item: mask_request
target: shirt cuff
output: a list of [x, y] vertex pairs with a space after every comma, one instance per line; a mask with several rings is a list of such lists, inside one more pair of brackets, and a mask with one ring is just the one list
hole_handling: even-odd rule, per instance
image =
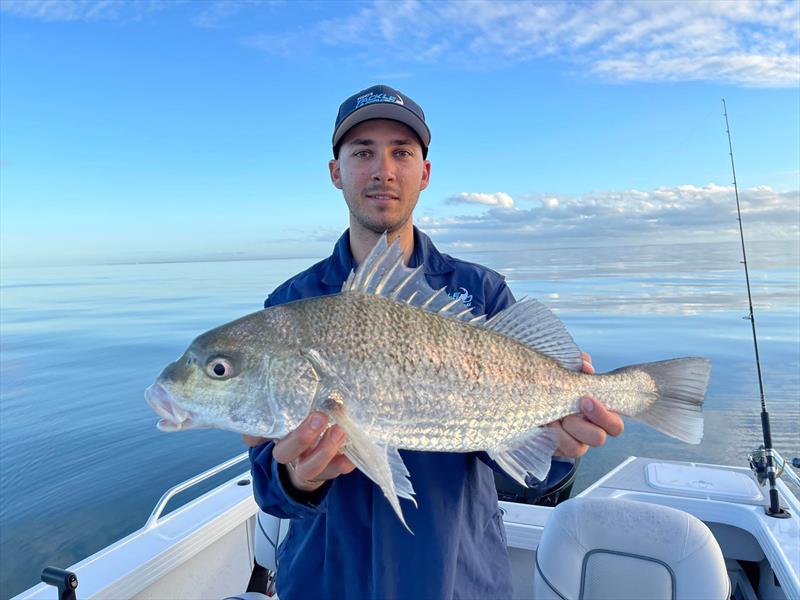
[[325, 512], [327, 494], [331, 485], [330, 481], [325, 482], [320, 488], [311, 493], [307, 493], [291, 489], [285, 466], [272, 458], [270, 467], [274, 493], [278, 497], [279, 503], [287, 508], [287, 512], [293, 513], [299, 518], [316, 516], [321, 512]]

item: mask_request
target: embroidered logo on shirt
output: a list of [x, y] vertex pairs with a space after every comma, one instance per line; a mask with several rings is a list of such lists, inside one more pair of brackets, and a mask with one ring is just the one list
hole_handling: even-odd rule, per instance
[[448, 293], [449, 297], [460, 301], [466, 306], [471, 308], [473, 297], [466, 288], [460, 287], [459, 286], [458, 290]]

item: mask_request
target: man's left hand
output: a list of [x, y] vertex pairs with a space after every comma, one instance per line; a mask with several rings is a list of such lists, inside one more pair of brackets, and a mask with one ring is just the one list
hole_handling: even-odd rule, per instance
[[[609, 410], [593, 397], [588, 396], [581, 399], [582, 413], [569, 415], [558, 421], [554, 422], [548, 425], [559, 430], [560, 438], [560, 443], [555, 455], [571, 458], [576, 458], [586, 453], [590, 447], [597, 447], [604, 444], [608, 435], [616, 437], [624, 431], [624, 423], [618, 414]], [[581, 353], [583, 360], [582, 372], [590, 374], [594, 373], [591, 358], [587, 353]]]

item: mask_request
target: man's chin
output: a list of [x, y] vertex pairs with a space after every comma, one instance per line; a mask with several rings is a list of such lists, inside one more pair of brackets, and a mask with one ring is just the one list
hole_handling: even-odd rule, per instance
[[411, 214], [403, 218], [369, 219], [363, 219], [356, 216], [355, 221], [363, 228], [369, 231], [380, 235], [385, 232], [390, 234], [395, 233], [412, 224]]

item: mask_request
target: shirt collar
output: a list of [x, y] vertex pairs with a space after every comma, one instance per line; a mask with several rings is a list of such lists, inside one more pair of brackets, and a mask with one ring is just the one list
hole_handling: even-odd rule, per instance
[[[450, 257], [439, 252], [429, 237], [414, 226], [413, 230], [414, 238], [414, 248], [408, 265], [413, 268], [422, 264], [425, 275], [442, 275], [453, 271], [454, 267]], [[350, 250], [348, 229], [342, 235], [336, 243], [332, 254], [327, 260], [322, 277], [323, 284], [330, 286], [340, 286], [356, 266]]]

